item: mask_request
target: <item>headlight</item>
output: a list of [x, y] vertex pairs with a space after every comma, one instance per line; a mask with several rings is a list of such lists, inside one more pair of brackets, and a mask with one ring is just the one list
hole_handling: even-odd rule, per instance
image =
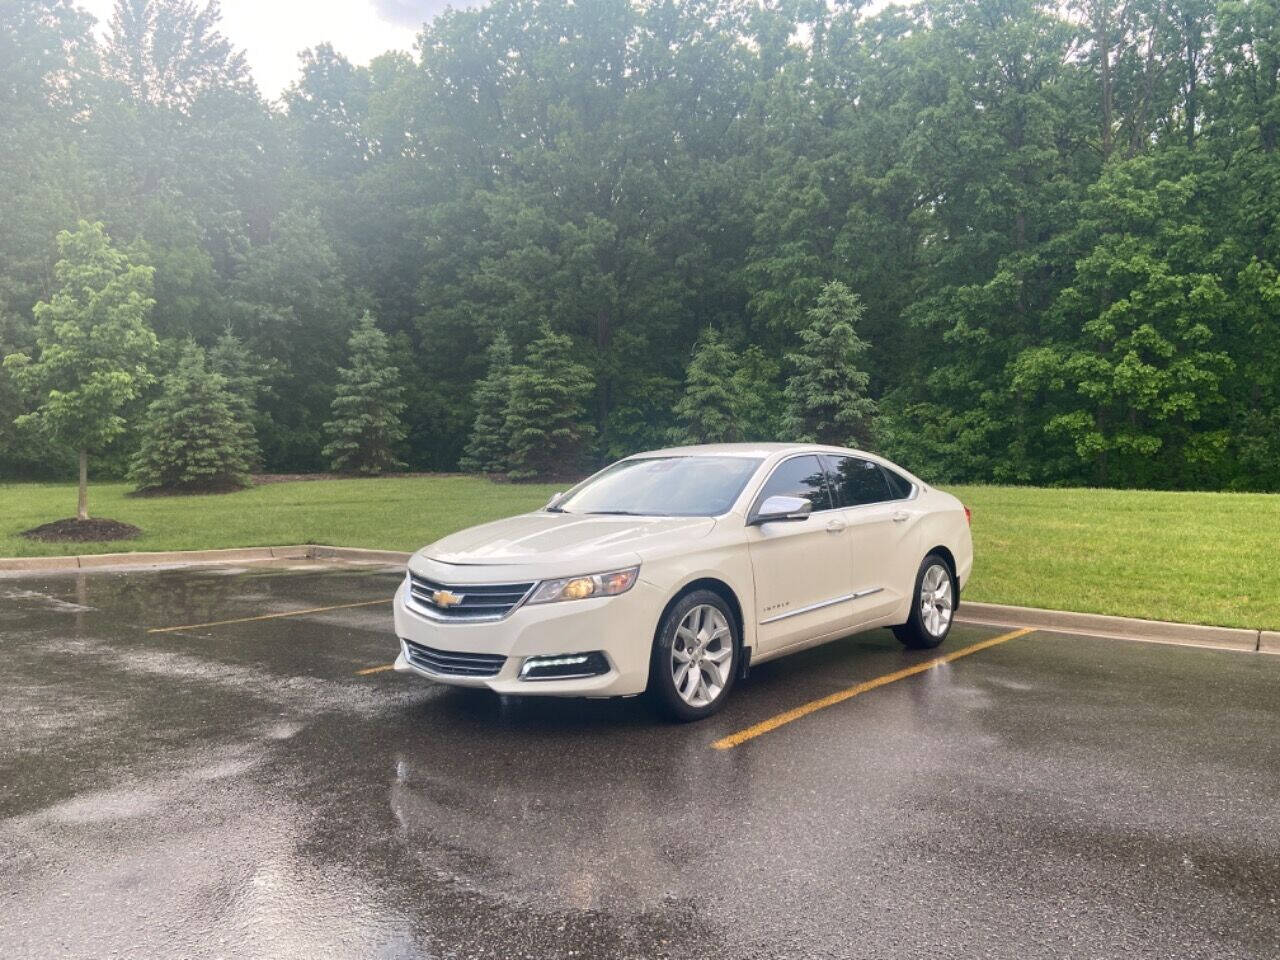
[[625, 592], [633, 586], [638, 576], [639, 566], [610, 572], [550, 580], [541, 583], [527, 602], [533, 604], [607, 596], [614, 596]]

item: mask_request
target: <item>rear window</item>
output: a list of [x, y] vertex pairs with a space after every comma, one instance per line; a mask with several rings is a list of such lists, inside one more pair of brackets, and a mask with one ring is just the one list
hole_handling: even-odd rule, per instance
[[854, 457], [831, 456], [827, 459], [839, 507], [847, 507], [878, 503], [893, 499], [884, 473], [876, 463]]

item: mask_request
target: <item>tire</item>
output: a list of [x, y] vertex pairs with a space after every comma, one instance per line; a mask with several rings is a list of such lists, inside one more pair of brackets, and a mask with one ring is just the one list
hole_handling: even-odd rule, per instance
[[954, 574], [945, 558], [932, 552], [923, 559], [915, 579], [911, 615], [906, 624], [892, 628], [898, 640], [909, 649], [931, 649], [941, 644], [949, 634], [953, 621], [958, 592]]
[[[666, 613], [656, 635], [651, 658], [649, 692], [659, 709], [675, 721], [687, 722], [706, 718], [721, 709], [734, 685], [741, 655], [740, 631], [729, 605], [716, 593], [706, 590], [696, 590], [680, 598]], [[696, 674], [686, 665], [695, 664]]]

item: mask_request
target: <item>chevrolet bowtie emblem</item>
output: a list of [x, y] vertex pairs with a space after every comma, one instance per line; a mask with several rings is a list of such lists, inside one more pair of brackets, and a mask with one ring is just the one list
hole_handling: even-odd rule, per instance
[[464, 598], [463, 595], [456, 594], [448, 590], [437, 590], [433, 592], [431, 599], [434, 605], [441, 608], [447, 608], [455, 606], [461, 603]]

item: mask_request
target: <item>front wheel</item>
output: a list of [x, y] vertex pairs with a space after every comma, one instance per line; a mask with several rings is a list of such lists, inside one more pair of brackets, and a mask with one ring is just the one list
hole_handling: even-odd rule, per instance
[[686, 595], [673, 605], [664, 618], [656, 637], [651, 661], [650, 692], [661, 708], [674, 719], [681, 721], [697, 720], [713, 714], [723, 706], [734, 683], [740, 647], [740, 639], [735, 619], [726, 602], [715, 592], [700, 590]]
[[922, 561], [916, 580], [912, 610], [908, 623], [893, 628], [894, 635], [907, 647], [913, 649], [929, 649], [937, 646], [945, 640], [951, 628], [957, 590], [954, 575], [946, 561], [938, 554], [930, 554]]

